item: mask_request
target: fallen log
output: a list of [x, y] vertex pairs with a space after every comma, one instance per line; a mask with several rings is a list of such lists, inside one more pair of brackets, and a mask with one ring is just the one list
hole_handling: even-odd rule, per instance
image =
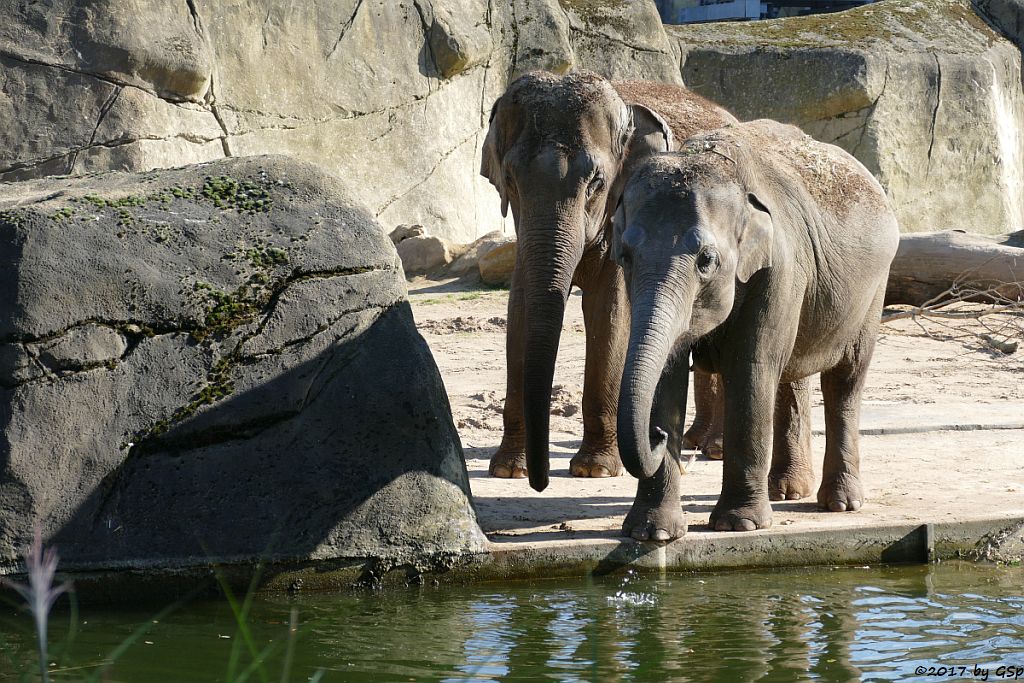
[[922, 307], [964, 301], [1009, 305], [1024, 301], [1024, 230], [1002, 236], [986, 236], [957, 230], [907, 234], [901, 237], [897, 254], [890, 269], [885, 300], [885, 305], [902, 304]]

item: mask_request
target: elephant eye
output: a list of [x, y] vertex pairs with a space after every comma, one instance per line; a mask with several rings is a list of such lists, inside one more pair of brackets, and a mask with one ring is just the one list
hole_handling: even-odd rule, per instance
[[587, 188], [587, 198], [588, 200], [597, 194], [600, 190], [604, 188], [605, 182], [603, 176], [598, 172], [591, 180]]
[[717, 270], [719, 263], [719, 257], [716, 251], [710, 248], [702, 250], [697, 256], [696, 261], [696, 268], [699, 275], [704, 278], [708, 277]]
[[632, 251], [626, 244], [620, 244], [618, 258], [618, 264], [624, 268], [630, 267], [632, 262]]

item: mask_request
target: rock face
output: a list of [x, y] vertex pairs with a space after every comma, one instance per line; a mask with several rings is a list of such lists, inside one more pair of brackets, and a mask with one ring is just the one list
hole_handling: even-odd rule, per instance
[[284, 0], [245, 0], [229, 3], [163, 2], [159, 0], [55, 0], [42, 4], [0, 0], [0, 181], [115, 169], [139, 171], [242, 155], [283, 153], [315, 163], [345, 179], [363, 204], [387, 226], [421, 223], [448, 241], [466, 243], [503, 225], [494, 191], [476, 172], [490, 107], [512, 77], [531, 69], [591, 68], [611, 76], [680, 80], [677, 62], [652, 2], [611, 3], [582, 0], [315, 0], [298, 4]]
[[441, 380], [425, 343], [415, 330], [395, 249], [382, 229], [336, 180], [309, 164], [276, 157], [256, 157], [140, 174], [117, 173], [0, 185], [0, 571], [17, 557], [36, 520], [60, 550], [65, 569], [172, 567], [263, 558], [282, 562], [331, 558], [384, 558], [395, 561], [479, 551], [484, 542], [472, 508], [462, 452]]
[[1019, 0], [966, 0], [890, 0], [842, 13], [770, 21], [662, 27], [653, 1], [561, 0], [315, 0], [298, 5], [284, 0], [242, 0], [232, 3], [166, 3], [155, 0], [53, 0], [44, 4], [0, 0], [0, 181], [115, 169], [139, 171], [249, 154], [283, 153], [310, 161], [347, 180], [360, 201], [385, 225], [422, 224], [450, 243], [466, 244], [493, 229], [511, 233], [511, 221], [502, 221], [493, 189], [476, 171], [491, 104], [515, 76], [532, 69], [591, 69], [609, 77], [684, 82], [745, 118], [770, 117], [798, 125], [814, 137], [843, 146], [869, 167], [887, 188], [904, 230], [930, 230], [953, 223], [973, 231], [1000, 233], [1024, 227], [1024, 110], [1020, 46], [1024, 45], [1024, 7]]
[[[680, 52], [683, 78], [688, 86], [730, 109], [739, 119], [772, 118], [797, 125], [815, 138], [837, 144], [853, 154], [877, 176], [890, 197], [904, 231], [930, 230], [951, 224], [976, 232], [994, 234], [1024, 227], [1024, 97], [1020, 48], [994, 31], [965, 0], [888, 0], [846, 12], [759, 22], [679, 26], [668, 28]], [[1000, 17], [1008, 37], [1021, 42], [1023, 33], [1019, 0], [984, 0], [982, 9]]]

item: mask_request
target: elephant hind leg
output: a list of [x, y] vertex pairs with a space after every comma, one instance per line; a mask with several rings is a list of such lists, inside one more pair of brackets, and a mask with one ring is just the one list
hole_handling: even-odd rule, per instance
[[774, 419], [774, 431], [772, 463], [769, 475], [769, 498], [774, 501], [796, 500], [810, 496], [814, 488], [815, 480], [811, 456], [810, 389], [809, 377], [790, 383], [780, 383], [776, 396]]
[[616, 413], [619, 391], [629, 333], [628, 325], [629, 305], [621, 272], [615, 264], [609, 261], [604, 263], [583, 292], [582, 304], [586, 334], [585, 371], [582, 405], [584, 432], [581, 446], [570, 462], [570, 472], [573, 476], [588, 477], [613, 477], [623, 474], [623, 466], [619, 455], [616, 434]]
[[849, 347], [842, 361], [835, 367], [821, 374], [821, 381], [826, 421], [826, 448], [821, 485], [817, 495], [819, 507], [835, 512], [856, 511], [863, 505], [865, 498], [859, 471], [859, 426], [862, 395], [877, 336], [884, 289], [884, 284], [876, 294], [875, 300], [866, 317], [866, 321], [859, 336]]
[[720, 375], [694, 368], [694, 397], [695, 417], [691, 427], [683, 434], [683, 449], [700, 449], [705, 456], [714, 459], [721, 459], [723, 454], [724, 406], [725, 401]]

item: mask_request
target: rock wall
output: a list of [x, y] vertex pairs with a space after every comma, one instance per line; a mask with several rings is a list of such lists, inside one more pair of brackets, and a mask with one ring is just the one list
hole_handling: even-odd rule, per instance
[[388, 229], [402, 223], [427, 225], [432, 233], [461, 243], [503, 226], [492, 187], [477, 174], [481, 144], [491, 105], [513, 76], [536, 67], [562, 71], [575, 67], [591, 68], [611, 76], [679, 80], [677, 62], [652, 2], [625, 3], [585, 0], [321, 0], [299, 3], [276, 0], [243, 0], [227, 3], [192, 0], [52, 0], [32, 3], [0, 0], [0, 149], [0, 181], [113, 169], [135, 171], [200, 162], [231, 156], [280, 152], [310, 161], [343, 178]]
[[[889, 0], [842, 13], [750, 23], [675, 26], [668, 29], [679, 51], [683, 79], [688, 86], [726, 106], [742, 119], [769, 117], [797, 125], [816, 138], [839, 145], [856, 156], [878, 177], [892, 200], [904, 232], [953, 227], [995, 235], [1024, 227], [1024, 91], [1020, 48], [1000, 35], [964, 0]], [[1007, 35], [1021, 15], [1012, 13], [1013, 0], [985, 2], [1006, 17]]]
[[61, 554], [63, 569], [165, 568], [231, 562], [377, 558], [429, 567], [432, 558], [482, 551], [485, 542], [471, 503], [464, 458], [443, 385], [427, 346], [415, 329], [397, 256], [386, 234], [337, 180], [309, 164], [280, 157], [257, 157], [137, 174], [109, 173], [81, 178], [36, 180], [0, 186], [0, 574], [9, 569], [38, 521]]
[[[299, 4], [275, 0], [204, 3], [199, 0], [48, 0], [44, 3], [0, 2], [0, 153], [0, 181], [113, 169], [137, 171], [241, 155], [283, 153], [310, 161], [344, 178], [386, 228], [415, 223], [453, 242], [466, 242], [493, 230], [512, 231], [500, 217], [493, 189], [476, 172], [491, 103], [515, 76], [530, 69], [590, 68], [613, 78], [644, 78], [685, 83], [748, 119], [765, 116], [797, 124], [817, 138], [839, 144], [856, 155], [879, 177], [893, 201], [905, 231], [955, 226], [995, 234], [1024, 227], [1024, 110], [1020, 49], [983, 21], [965, 0], [890, 0], [844, 13], [758, 22], [662, 27], [653, 2], [597, 0], [320, 0]], [[1024, 24], [1021, 0], [978, 0], [979, 8], [1004, 35], [1021, 44]]]

